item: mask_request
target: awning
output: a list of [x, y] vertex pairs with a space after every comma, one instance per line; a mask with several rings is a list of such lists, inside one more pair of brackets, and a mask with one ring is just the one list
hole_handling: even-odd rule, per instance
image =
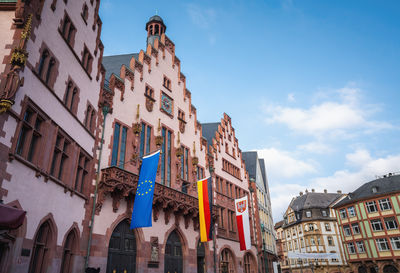
[[26, 211], [9, 206], [2, 204], [0, 204], [0, 229], [15, 229], [19, 227], [23, 224], [24, 218], [25, 220]]

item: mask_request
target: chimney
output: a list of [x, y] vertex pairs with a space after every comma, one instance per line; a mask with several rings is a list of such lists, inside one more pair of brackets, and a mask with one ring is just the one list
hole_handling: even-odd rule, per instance
[[313, 194], [315, 191], [315, 189], [312, 189]]
[[302, 196], [303, 194], [303, 192], [300, 192], [299, 195]]
[[324, 189], [324, 193], [327, 193], [327, 189]]
[[339, 194], [342, 194], [342, 191], [341, 190], [337, 190], [338, 195]]

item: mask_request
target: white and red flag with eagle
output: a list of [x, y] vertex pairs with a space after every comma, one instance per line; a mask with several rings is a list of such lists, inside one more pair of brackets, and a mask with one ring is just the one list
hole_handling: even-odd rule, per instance
[[247, 250], [251, 248], [250, 226], [249, 219], [248, 199], [246, 195], [245, 197], [239, 199], [235, 199], [235, 208], [237, 224], [238, 229], [238, 233], [240, 241], [240, 250]]

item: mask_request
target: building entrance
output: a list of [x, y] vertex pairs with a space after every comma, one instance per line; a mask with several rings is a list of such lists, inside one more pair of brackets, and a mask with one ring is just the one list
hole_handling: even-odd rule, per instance
[[130, 226], [127, 220], [124, 220], [115, 228], [112, 234], [109, 245], [107, 267], [107, 273], [136, 273], [136, 239], [134, 233], [130, 230]]
[[169, 236], [166, 245], [165, 249], [164, 268], [164, 273], [182, 273], [183, 271], [182, 245], [179, 236], [176, 231], [173, 231]]

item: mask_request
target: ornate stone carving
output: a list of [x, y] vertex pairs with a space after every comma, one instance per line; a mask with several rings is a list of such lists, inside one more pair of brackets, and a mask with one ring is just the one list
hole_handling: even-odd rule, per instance
[[155, 142], [157, 147], [160, 148], [163, 143], [163, 137], [159, 135], [160, 136], [156, 136], [155, 138]]
[[179, 129], [181, 133], [184, 133], [185, 132], [185, 128], [186, 122], [184, 120], [180, 119], [179, 120]]
[[113, 209], [115, 213], [118, 209], [120, 200], [125, 197], [131, 195], [133, 196], [136, 191], [137, 184], [138, 180], [138, 176], [132, 173], [126, 171], [117, 167], [110, 167], [102, 170], [102, 177], [98, 187], [98, 197], [96, 205], [96, 213], [99, 213], [102, 207], [104, 201], [107, 195], [110, 194], [113, 200]]

